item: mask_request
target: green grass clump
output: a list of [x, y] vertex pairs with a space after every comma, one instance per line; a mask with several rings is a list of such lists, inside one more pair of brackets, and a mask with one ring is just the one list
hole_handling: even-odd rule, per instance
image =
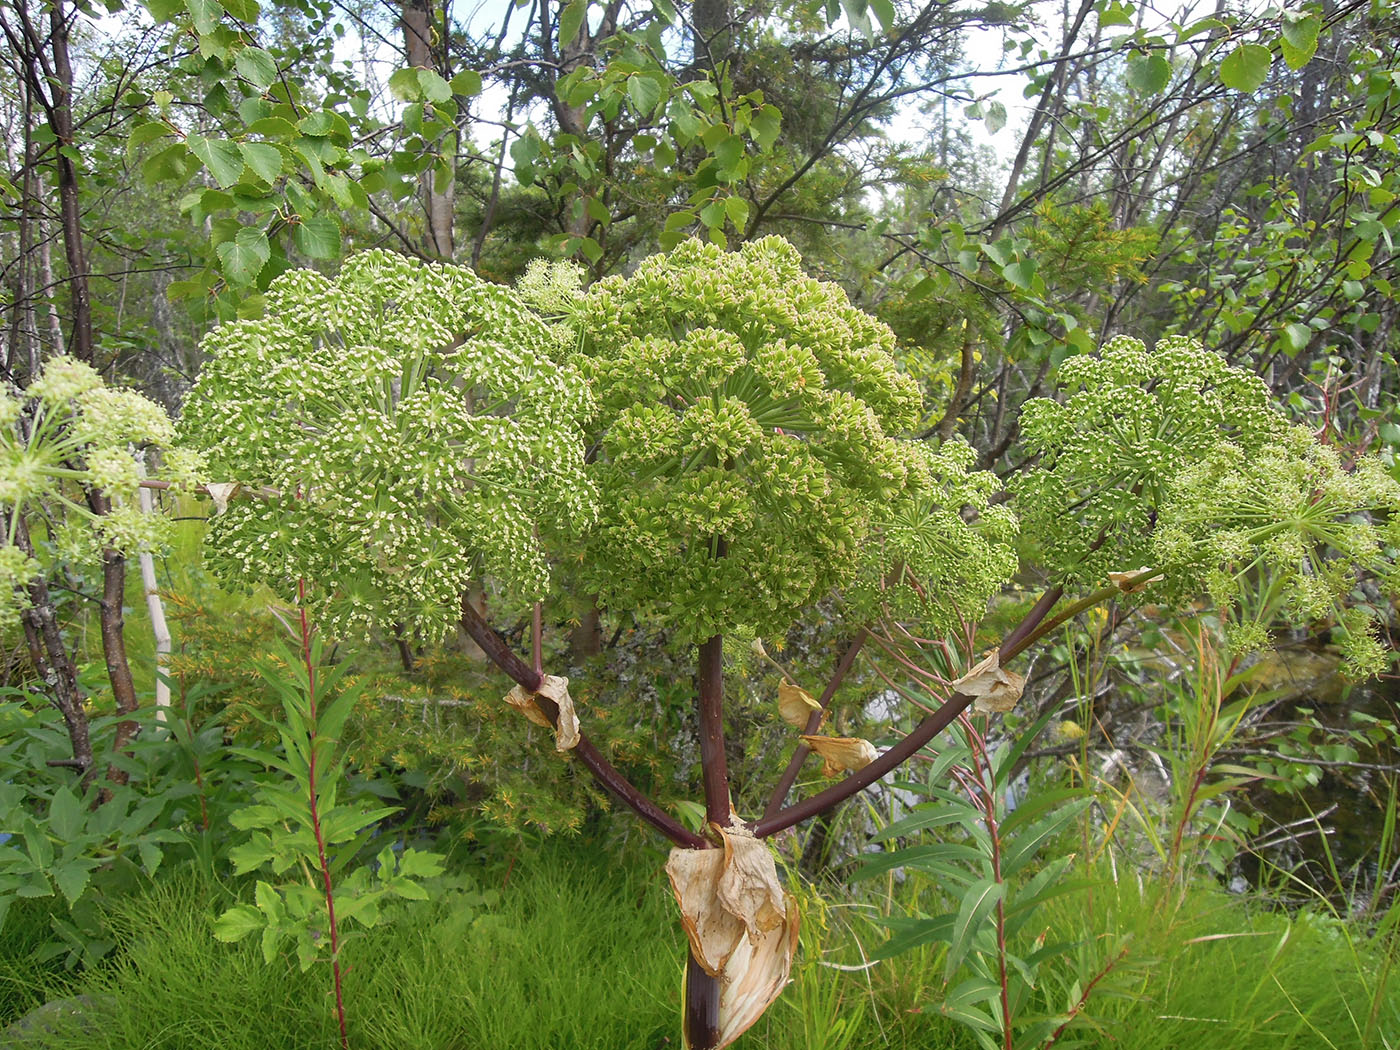
[[1230, 896], [1212, 885], [1199, 883], [1167, 902], [1158, 888], [1125, 881], [1101, 890], [1092, 898], [1082, 893], [1066, 899], [1058, 919], [1066, 933], [1111, 929], [1128, 936], [1130, 958], [1138, 960], [1132, 980], [1117, 987], [1126, 996], [1102, 999], [1090, 1008], [1114, 1046], [1127, 1050], [1160, 1050], [1165, 1047], [1188, 1047], [1192, 1050], [1290, 1050], [1389, 1050], [1400, 1045], [1400, 996], [1389, 977], [1396, 945], [1385, 938], [1369, 938], [1345, 921], [1323, 911], [1306, 910], [1292, 914], [1262, 907], [1264, 900]]
[[[558, 1047], [604, 1050], [658, 1047], [677, 1028], [679, 951], [666, 888], [652, 874], [560, 848], [548, 848], [516, 865], [509, 879], [460, 880], [424, 905], [404, 904], [393, 922], [346, 939], [342, 951], [351, 1046], [367, 1049], [459, 1050]], [[80, 1024], [63, 1025], [45, 1040], [72, 1050], [107, 1050], [214, 1047], [224, 1050], [296, 1050], [338, 1044], [328, 968], [318, 965], [303, 974], [290, 956], [265, 964], [256, 938], [233, 946], [213, 940], [212, 921], [234, 901], [228, 889], [185, 873], [115, 907], [108, 922], [124, 949], [104, 970], [91, 974], [83, 989], [105, 1004], [100, 1022], [85, 1032]]]

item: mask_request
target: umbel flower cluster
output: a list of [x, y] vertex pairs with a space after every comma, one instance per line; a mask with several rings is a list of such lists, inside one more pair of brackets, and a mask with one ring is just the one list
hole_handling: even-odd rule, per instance
[[[895, 438], [919, 419], [921, 390], [894, 362], [895, 336], [886, 326], [852, 305], [839, 287], [807, 277], [795, 248], [772, 236], [728, 253], [696, 240], [644, 261], [631, 277], [611, 277], [595, 284], [573, 310], [583, 341], [578, 360], [600, 405], [594, 433], [601, 450], [592, 469], [601, 494], [601, 522], [590, 538], [584, 560], [586, 578], [606, 606], [647, 609], [691, 640], [740, 628], [766, 633], [783, 631], [802, 607], [837, 585], [853, 580], [870, 554], [872, 529], [891, 505], [964, 481], [966, 461], [931, 458], [922, 446]], [[995, 568], [1004, 580], [1005, 558]]]
[[[29, 601], [23, 590], [44, 568], [18, 545], [28, 516], [41, 511], [48, 524], [49, 548], [58, 560], [74, 564], [97, 562], [105, 548], [131, 555], [143, 547], [158, 548], [168, 542], [169, 518], [141, 513], [137, 495], [144, 468], [138, 456], [148, 450], [158, 453], [161, 478], [182, 487], [197, 484], [202, 473], [198, 455], [172, 446], [175, 431], [163, 408], [134, 391], [106, 386], [94, 368], [62, 355], [47, 362], [38, 378], [20, 393], [0, 390], [0, 506], [5, 532], [0, 549], [0, 624], [12, 624]], [[96, 515], [85, 500], [89, 490], [101, 490], [111, 509]]]
[[288, 579], [305, 578], [328, 630], [341, 633], [397, 624], [438, 637], [458, 618], [460, 596], [470, 583], [489, 573], [526, 600], [544, 596], [550, 578], [543, 542], [588, 527], [595, 514], [594, 487], [585, 474], [579, 423], [589, 410], [588, 390], [575, 368], [551, 360], [552, 334], [509, 290], [483, 281], [465, 268], [422, 264], [382, 250], [352, 257], [335, 281], [308, 270], [285, 273], [267, 291], [265, 317], [223, 325], [202, 344], [209, 359], [185, 407], [181, 431], [208, 453], [212, 477], [241, 486], [255, 498], [233, 501], [210, 528], [211, 563], [227, 577], [285, 589]]
[[980, 620], [990, 599], [1012, 578], [1018, 569], [1017, 539], [1020, 523], [1007, 502], [992, 502], [1003, 483], [993, 472], [973, 470], [977, 452], [964, 441], [951, 439], [935, 450], [922, 447], [926, 477], [899, 498], [882, 507], [876, 517], [876, 534], [871, 538], [881, 557], [863, 559], [861, 576], [846, 597], [863, 620], [883, 615], [942, 634]]
[[1150, 568], [1164, 577], [1145, 592], [1147, 598], [1183, 603], [1206, 591], [1221, 610], [1235, 613], [1231, 641], [1242, 650], [1266, 644], [1265, 629], [1242, 603], [1263, 594], [1268, 615], [1280, 613], [1299, 623], [1333, 618], [1340, 628], [1349, 671], [1359, 676], [1376, 673], [1384, 662], [1370, 613], [1352, 599], [1360, 574], [1376, 574], [1394, 590], [1393, 552], [1400, 537], [1400, 488], [1373, 456], [1345, 466], [1337, 452], [1282, 417], [1262, 380], [1185, 338], [1164, 339], [1152, 353], [1134, 338], [1110, 340], [1099, 356], [1072, 357], [1059, 370], [1064, 402], [1039, 399], [1027, 403], [1021, 417], [1026, 446], [1039, 461], [1016, 485], [1018, 511], [1042, 546], [1042, 556], [1060, 579], [1092, 586], [1107, 582], [1109, 572]]

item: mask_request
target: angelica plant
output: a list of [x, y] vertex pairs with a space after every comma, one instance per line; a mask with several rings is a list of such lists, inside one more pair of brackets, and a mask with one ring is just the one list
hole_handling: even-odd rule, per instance
[[[1350, 468], [1273, 408], [1262, 382], [1188, 340], [1165, 340], [1155, 351], [1124, 338], [1060, 367], [1061, 395], [1028, 403], [1021, 422], [1033, 463], [1006, 493], [960, 441], [929, 444], [903, 437], [922, 418], [921, 389], [897, 364], [893, 332], [852, 304], [838, 287], [807, 276], [793, 247], [771, 237], [728, 252], [694, 241], [584, 290], [566, 270], [536, 267], [517, 294], [450, 267], [426, 267], [379, 252], [353, 259], [337, 280], [297, 271], [273, 282], [264, 318], [228, 324], [205, 342], [212, 359], [188, 406], [185, 428], [222, 475], [254, 495], [217, 518], [210, 539], [214, 565], [245, 579], [316, 581], [324, 624], [335, 633], [403, 622], [432, 635], [459, 623], [514, 683], [507, 702], [556, 734], [556, 746], [674, 845], [667, 868], [688, 937], [683, 1034], [691, 1050], [728, 1046], [775, 999], [788, 978], [799, 919], [765, 839], [841, 803], [911, 758], [969, 708], [1007, 710], [1023, 687], [1010, 662], [1058, 624], [1099, 604], [1137, 594], [1176, 604], [1205, 592], [1228, 609], [1260, 573], [1280, 580], [1297, 618], [1340, 608], [1357, 671], [1376, 664], [1368, 628], [1346, 609], [1358, 571], [1392, 581], [1400, 492], [1371, 461]], [[533, 664], [521, 659], [462, 594], [483, 573], [529, 602], [549, 592], [551, 555], [608, 611], [644, 617], [695, 648], [698, 740], [706, 827], [692, 832], [606, 762], [562, 678], [544, 671], [537, 613]], [[812, 603], [837, 594], [852, 640], [818, 699], [789, 680], [780, 711], [803, 735], [761, 814], [735, 813], [729, 782], [724, 712], [724, 639], [779, 635]], [[889, 749], [821, 732], [838, 685], [872, 638], [914, 676], [924, 717]], [[1048, 588], [998, 644], [984, 651], [975, 627], [988, 603], [1019, 572], [1043, 575]], [[899, 654], [892, 621], [912, 621], [937, 640], [935, 667]], [[793, 802], [788, 797], [812, 748], [835, 783]]]

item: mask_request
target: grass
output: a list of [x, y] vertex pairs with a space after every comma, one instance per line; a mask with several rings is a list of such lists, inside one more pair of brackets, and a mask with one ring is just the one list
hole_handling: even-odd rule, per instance
[[[621, 865], [585, 840], [547, 842], [520, 853], [513, 864], [481, 865], [437, 888], [430, 903], [403, 905], [394, 922], [349, 938], [344, 948], [350, 1045], [358, 1050], [660, 1050], [680, 1047], [678, 998], [682, 940], [657, 852]], [[1132, 881], [1066, 897], [1044, 913], [1049, 937], [1079, 938], [1087, 926], [1108, 940], [1127, 935], [1131, 958], [1087, 1012], [1093, 1022], [1072, 1030], [1060, 1044], [1133, 1050], [1290, 1050], [1383, 1050], [1400, 1046], [1400, 1001], [1377, 983], [1386, 961], [1382, 946], [1325, 914], [1267, 912], [1207, 886], [1197, 886], [1168, 906]], [[42, 934], [42, 909], [20, 908], [0, 940], [0, 996], [11, 1015], [45, 998], [82, 992], [104, 1004], [96, 1024], [70, 1023], [20, 1046], [62, 1046], [67, 1050], [190, 1050], [304, 1050], [338, 1043], [327, 967], [301, 972], [291, 958], [264, 964], [256, 939], [231, 946], [214, 941], [209, 926], [234, 897], [232, 889], [185, 869], [116, 905], [106, 921], [122, 947], [108, 964], [76, 981], [24, 962]], [[938, 1015], [943, 960], [938, 950], [920, 950], [861, 971], [831, 967], [857, 966], [879, 936], [857, 907], [825, 905], [799, 888], [804, 900], [803, 948], [792, 987], [738, 1045], [738, 1050], [848, 1050], [852, 1047], [957, 1050], [976, 1046], [969, 1034]]]

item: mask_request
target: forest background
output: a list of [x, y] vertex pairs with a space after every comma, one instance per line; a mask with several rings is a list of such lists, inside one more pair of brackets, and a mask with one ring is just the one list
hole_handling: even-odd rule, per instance
[[[295, 266], [334, 271], [349, 252], [379, 246], [420, 260], [461, 262], [492, 282], [517, 283], [536, 258], [572, 259], [590, 283], [693, 236], [731, 248], [776, 233], [798, 246], [810, 272], [837, 283], [900, 336], [901, 365], [924, 389], [923, 439], [966, 438], [982, 467], [1009, 481], [1033, 461], [1020, 445], [1019, 405], [1050, 393], [1057, 365], [1115, 335], [1191, 337], [1264, 378], [1287, 407], [1340, 449], [1393, 457], [1400, 435], [1394, 403], [1400, 20], [1389, 2], [1165, 9], [1110, 0], [1055, 4], [826, 3], [760, 6], [531, 0], [517, 4], [259, 4], [257, 0], [84, 4], [4, 1], [0, 128], [6, 151], [0, 182], [0, 335], [6, 381], [23, 390], [53, 357], [66, 353], [177, 411], [200, 368], [200, 339], [216, 322], [260, 316], [269, 282]], [[466, 645], [442, 653], [405, 636], [382, 639], [383, 668], [365, 656], [363, 687], [396, 697], [397, 711], [445, 711], [460, 722], [433, 736], [398, 715], [363, 727], [351, 767], [392, 769], [399, 803], [434, 825], [466, 820], [466, 838], [590, 827], [602, 798], [563, 775], [551, 794], [508, 748], [512, 729], [478, 716]], [[192, 539], [164, 571], [178, 626], [171, 664], [194, 758], [225, 730], [255, 735], [267, 705], [251, 663], [279, 628], [256, 600], [222, 593], [200, 574]], [[697, 779], [676, 741], [685, 729], [672, 658], [643, 622], [605, 620], [582, 598], [550, 611], [552, 651], [571, 664], [606, 663], [615, 695], [648, 684], [608, 714], [617, 753], [662, 785]], [[1174, 726], [1140, 661], [1182, 638], [1128, 610], [1083, 627], [1035, 681], [1036, 713], [1083, 694], [1140, 704], [1160, 728]], [[1301, 760], [1290, 785], [1361, 766], [1394, 767], [1302, 715], [1254, 757]], [[56, 593], [90, 696], [130, 715], [122, 696], [104, 697], [100, 657], [83, 653], [91, 604], [122, 605], [110, 561], [90, 576], [70, 570]], [[43, 915], [50, 956], [94, 968], [111, 943], [100, 917]], [[786, 648], [835, 664], [833, 629], [818, 615], [793, 630]], [[1057, 738], [1048, 758], [1127, 743], [1086, 715], [1080, 739]], [[1365, 878], [1364, 914], [1383, 908], [1396, 874], [1384, 859]], [[793, 860], [809, 874], [823, 872], [831, 826], [823, 825]], [[101, 869], [81, 863], [54, 887], [72, 906]], [[16, 631], [6, 685], [33, 676]], [[1078, 663], [1125, 641], [1138, 664]], [[1218, 874], [1231, 876], [1241, 831], [1210, 858]], [[523, 638], [529, 615], [506, 604], [499, 610]], [[880, 688], [869, 671], [846, 688], [866, 696]], [[116, 721], [106, 729], [115, 755], [130, 745]], [[218, 733], [198, 737], [199, 721], [217, 710]], [[146, 837], [143, 864], [170, 844]], [[51, 825], [62, 787], [42, 796]], [[154, 669], [138, 667], [142, 691], [156, 689]], [[60, 801], [68, 839], [83, 838]], [[1200, 820], [1190, 798], [1180, 820]]]

